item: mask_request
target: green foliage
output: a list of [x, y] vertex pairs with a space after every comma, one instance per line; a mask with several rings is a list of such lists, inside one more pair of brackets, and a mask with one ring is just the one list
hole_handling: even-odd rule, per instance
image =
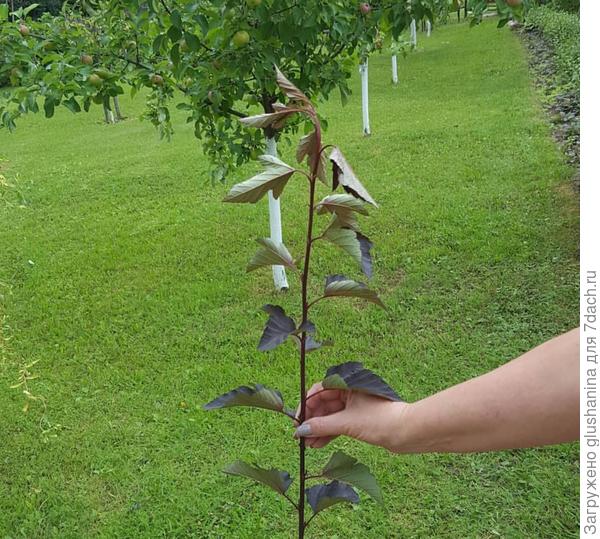
[[[433, 20], [437, 5], [447, 0], [406, 0], [391, 3], [377, 0], [371, 3], [368, 13], [362, 13], [357, 2], [334, 2], [282, 0], [255, 2], [168, 0], [158, 3], [135, 0], [101, 0], [66, 5], [59, 16], [44, 15], [37, 21], [25, 17], [25, 11], [16, 17], [25, 19], [31, 30], [27, 37], [18, 33], [15, 22], [0, 26], [0, 81], [11, 82], [15, 90], [0, 92], [0, 126], [14, 131], [19, 115], [38, 110], [32, 103], [39, 98], [45, 102], [45, 114], [50, 118], [58, 106], [63, 105], [73, 112], [90, 109], [94, 103], [109, 107], [110, 100], [129, 87], [134, 94], [145, 87], [151, 89], [143, 117], [156, 127], [161, 138], [169, 138], [173, 132], [171, 108], [187, 111], [187, 120], [213, 164], [211, 174], [212, 180], [222, 180], [234, 167], [239, 166], [261, 152], [265, 145], [265, 136], [288, 139], [301, 125], [284, 113], [260, 131], [248, 131], [236, 120], [257, 112], [272, 113], [284, 94], [273, 82], [272, 65], [279, 65], [312, 100], [327, 99], [336, 91], [346, 101], [350, 91], [348, 81], [358, 60], [382, 48], [384, 34], [397, 42], [412, 20]], [[488, 2], [478, 0], [473, 4], [474, 22], [479, 22]], [[522, 9], [507, 9], [502, 0], [496, 0], [505, 7], [502, 20], [521, 16]], [[8, 79], [12, 68], [20, 72], [13, 82]], [[92, 56], [94, 64], [89, 66], [82, 58]], [[101, 81], [96, 78], [103, 72], [112, 73]]]
[[[164, 2], [158, 3], [135, 0], [102, 0], [93, 4], [76, 4], [56, 17], [44, 16], [38, 21], [27, 21], [31, 28], [30, 36], [21, 36], [14, 25], [3, 25], [0, 31], [0, 48], [4, 57], [0, 69], [0, 78], [15, 67], [22, 70], [17, 90], [0, 95], [0, 125], [14, 131], [17, 116], [35, 110], [28, 104], [27, 95], [44, 98], [50, 111], [69, 100], [69, 110], [76, 110], [75, 101], [87, 112], [91, 103], [107, 103], [108, 98], [123, 92], [124, 86], [131, 86], [134, 93], [145, 87], [151, 88], [144, 117], [156, 126], [161, 137], [170, 137], [173, 132], [170, 109], [175, 105], [188, 113], [188, 121], [214, 164], [213, 179], [222, 179], [233, 167], [243, 164], [263, 148], [265, 135], [279, 138], [298, 129], [297, 121], [287, 122], [284, 114], [261, 126], [265, 131], [248, 131], [237, 119], [256, 113], [258, 107], [270, 114], [285, 93], [273, 83], [273, 65], [279, 65], [313, 99], [328, 98], [336, 90], [345, 98], [349, 92], [348, 81], [359, 55], [371, 43], [379, 39], [380, 27], [386, 27], [396, 37], [413, 19], [432, 18], [431, 0], [387, 3], [375, 1], [368, 15], [363, 15], [355, 2], [334, 2], [282, 0], [248, 3], [228, 0]], [[93, 56], [95, 69], [107, 69], [116, 75], [101, 82], [90, 78], [97, 71], [79, 60], [84, 54]]]
[[579, 14], [580, 10], [580, 0], [550, 0], [546, 5], [551, 8], [558, 11], [562, 11]]
[[552, 46], [555, 54], [555, 62], [557, 70], [555, 83], [558, 91], [578, 91], [580, 79], [580, 21], [576, 14], [553, 10], [548, 6], [540, 6], [531, 9], [528, 13], [526, 21], [527, 27], [539, 30]]
[[15, 10], [22, 8], [26, 8], [35, 4], [35, 8], [31, 11], [32, 18], [38, 18], [45, 13], [49, 13], [53, 15], [58, 15], [64, 2], [61, 0], [13, 0]]

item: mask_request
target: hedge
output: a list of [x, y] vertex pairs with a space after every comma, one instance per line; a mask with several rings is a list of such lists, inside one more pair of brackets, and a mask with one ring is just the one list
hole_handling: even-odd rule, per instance
[[559, 91], [579, 91], [580, 63], [580, 20], [578, 14], [555, 10], [547, 6], [539, 6], [529, 10], [526, 22], [526, 28], [539, 30], [553, 48], [556, 68], [556, 78], [555, 83]]

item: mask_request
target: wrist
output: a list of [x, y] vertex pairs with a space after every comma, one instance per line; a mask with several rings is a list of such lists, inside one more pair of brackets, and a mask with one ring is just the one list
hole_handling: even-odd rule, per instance
[[389, 414], [386, 415], [386, 420], [382, 428], [382, 443], [378, 444], [393, 453], [402, 453], [406, 452], [409, 445], [408, 431], [409, 432], [408, 426], [412, 412], [413, 404], [405, 402], [391, 402], [390, 407]]

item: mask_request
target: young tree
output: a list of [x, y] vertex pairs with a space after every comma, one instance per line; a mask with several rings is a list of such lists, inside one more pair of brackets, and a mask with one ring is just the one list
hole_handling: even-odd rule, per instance
[[[224, 201], [232, 203], [256, 203], [271, 189], [278, 197], [293, 176], [308, 182], [308, 210], [303, 260], [298, 263], [283, 243], [275, 243], [268, 239], [259, 239], [261, 247], [246, 268], [252, 270], [279, 263], [299, 273], [301, 285], [301, 311], [298, 323], [279, 306], [266, 304], [262, 309], [270, 316], [258, 346], [259, 351], [270, 351], [289, 340], [295, 341], [299, 349], [300, 404], [297, 411], [286, 407], [281, 392], [259, 384], [238, 387], [216, 398], [205, 406], [206, 410], [243, 406], [261, 408], [277, 412], [300, 424], [306, 417], [307, 395], [306, 365], [308, 353], [318, 350], [325, 344], [315, 340], [316, 328], [310, 317], [313, 307], [320, 301], [342, 298], [357, 298], [385, 308], [375, 291], [349, 277], [334, 273], [326, 277], [323, 292], [311, 298], [311, 262], [316, 242], [328, 242], [348, 253], [367, 277], [372, 275], [371, 241], [359, 231], [357, 215], [368, 215], [367, 205], [378, 206], [355, 175], [339, 148], [323, 142], [323, 134], [318, 115], [310, 99], [277, 70], [277, 84], [290, 103], [279, 106], [275, 112], [242, 119], [240, 123], [246, 126], [260, 128], [279, 122], [282, 114], [304, 116], [314, 129], [301, 139], [296, 154], [298, 163], [307, 162], [307, 170], [295, 168], [267, 154], [260, 158], [265, 167], [264, 172], [233, 187]], [[299, 439], [299, 468], [297, 502], [289, 492], [292, 479], [288, 472], [273, 468], [264, 468], [238, 460], [223, 470], [228, 474], [245, 477], [268, 486], [284, 497], [297, 510], [297, 538], [302, 539], [309, 524], [319, 512], [341, 502], [358, 503], [359, 497], [353, 486], [362, 490], [381, 503], [382, 496], [377, 482], [367, 467], [341, 451], [336, 452], [319, 471], [307, 470], [304, 438]], [[357, 362], [349, 362], [329, 368], [322, 384], [325, 389], [339, 389], [363, 392], [392, 400], [400, 400], [395, 391], [378, 376]], [[319, 180], [335, 190], [342, 186], [344, 193], [327, 195], [319, 203], [316, 196]], [[330, 216], [330, 222], [319, 232], [315, 232], [319, 215]], [[308, 482], [320, 479], [330, 481], [307, 487]], [[327, 160], [332, 164], [332, 174], [325, 173]], [[312, 515], [307, 519], [306, 503], [312, 510]]]

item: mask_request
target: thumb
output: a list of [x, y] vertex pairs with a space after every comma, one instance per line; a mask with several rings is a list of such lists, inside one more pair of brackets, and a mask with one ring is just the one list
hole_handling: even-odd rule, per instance
[[345, 433], [345, 415], [344, 410], [330, 415], [314, 417], [306, 421], [297, 427], [295, 434], [296, 437], [321, 437], [338, 436]]

